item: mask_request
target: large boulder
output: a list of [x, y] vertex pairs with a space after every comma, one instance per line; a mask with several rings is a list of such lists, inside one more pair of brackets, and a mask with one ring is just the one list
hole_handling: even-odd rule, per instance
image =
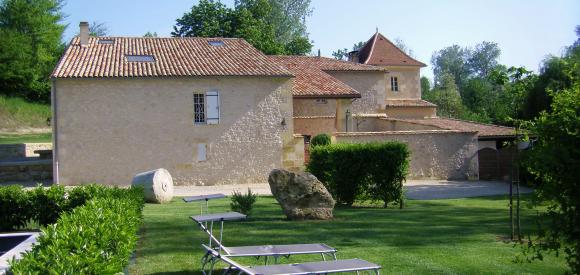
[[333, 209], [335, 202], [330, 194], [323, 185], [314, 175], [304, 172], [293, 172], [281, 169], [275, 169], [270, 172], [268, 180], [272, 193], [281, 206], [285, 214], [288, 218], [293, 220], [312, 219], [324, 220], [333, 218]]
[[159, 169], [153, 170], [141, 173], [135, 175], [132, 181], [132, 186], [142, 186], [144, 189], [145, 197], [145, 201], [153, 203], [163, 203], [171, 201], [173, 197], [173, 182], [172, 177], [166, 169], [161, 168]]

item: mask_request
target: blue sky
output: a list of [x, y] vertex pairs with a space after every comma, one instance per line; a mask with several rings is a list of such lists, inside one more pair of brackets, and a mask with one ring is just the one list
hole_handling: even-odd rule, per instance
[[[560, 55], [564, 46], [571, 45], [576, 38], [574, 27], [580, 24], [580, 0], [526, 0], [497, 0], [475, 1], [451, 0], [407, 0], [403, 1], [379, 0], [350, 1], [334, 0], [312, 0], [313, 14], [307, 20], [310, 39], [314, 41], [313, 51], [320, 49], [323, 56], [331, 56], [332, 51], [341, 48], [351, 48], [354, 43], [368, 40], [377, 27], [381, 33], [392, 40], [399, 37], [413, 50], [415, 58], [429, 65], [431, 56], [435, 51], [451, 45], [472, 46], [482, 41], [492, 41], [498, 43], [502, 51], [500, 63], [510, 66], [524, 66], [535, 71], [543, 59], [549, 54]], [[198, 2], [197, 0], [68, 0], [63, 9], [67, 17], [64, 22], [69, 24], [64, 39], [69, 40], [78, 32], [78, 22], [83, 21], [97, 21], [106, 23], [111, 36], [141, 36], [148, 31], [157, 32], [159, 36], [169, 36], [176, 19]], [[422, 74], [432, 77], [431, 67], [422, 70]], [[233, 6], [233, 0], [222, 0], [226, 5]]]

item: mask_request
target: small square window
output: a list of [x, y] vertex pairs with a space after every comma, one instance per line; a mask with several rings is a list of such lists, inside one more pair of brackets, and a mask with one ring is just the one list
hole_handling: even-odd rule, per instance
[[225, 46], [224, 42], [220, 40], [212, 40], [208, 42], [209, 44], [209, 45], [217, 47], [221, 46]]
[[398, 92], [399, 90], [398, 81], [397, 77], [391, 77], [391, 90], [394, 92]]
[[318, 98], [320, 99], [315, 99], [315, 103], [318, 104], [327, 104], [327, 99], [323, 98]]
[[155, 62], [155, 59], [153, 55], [125, 55], [128, 62]]

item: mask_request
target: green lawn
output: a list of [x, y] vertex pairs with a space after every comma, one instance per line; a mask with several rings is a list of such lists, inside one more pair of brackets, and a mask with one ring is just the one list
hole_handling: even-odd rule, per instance
[[[398, 273], [403, 274], [561, 274], [566, 270], [563, 258], [546, 257], [543, 262], [519, 264], [512, 262], [521, 249], [503, 241], [509, 231], [507, 220], [507, 198], [501, 197], [425, 201], [409, 200], [406, 209], [358, 208], [335, 208], [335, 219], [331, 221], [286, 221], [279, 206], [272, 197], [260, 197], [250, 220], [241, 222], [226, 222], [224, 242], [226, 246], [305, 243], [322, 242], [339, 249], [338, 259], [358, 257], [383, 265], [382, 274]], [[176, 197], [171, 203], [163, 205], [146, 204], [144, 211], [144, 224], [141, 234], [135, 262], [129, 269], [131, 274], [180, 274], [199, 273], [202, 250], [200, 244], [207, 241], [207, 236], [187, 217], [199, 214], [199, 203], [186, 204]], [[210, 209], [213, 213], [229, 210], [229, 199], [210, 201]], [[534, 229], [534, 211], [525, 209], [522, 222], [525, 229]], [[319, 256], [290, 257], [290, 262], [319, 260]], [[253, 259], [244, 259], [245, 264], [259, 264]]]
[[5, 134], [0, 133], [0, 144], [4, 144], [25, 143], [48, 143], [52, 142], [52, 134], [50, 133], [24, 134], [19, 134], [15, 133]]

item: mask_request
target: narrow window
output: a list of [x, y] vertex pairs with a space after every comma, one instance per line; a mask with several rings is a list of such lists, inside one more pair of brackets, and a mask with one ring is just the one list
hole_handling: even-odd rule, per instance
[[219, 123], [220, 115], [219, 92], [215, 90], [211, 90], [213, 91], [208, 91], [206, 94], [207, 110], [207, 114], [206, 118], [207, 124], [217, 124]]
[[205, 95], [201, 93], [194, 93], [193, 95], [194, 115], [194, 124], [203, 124], [206, 122], [205, 109]]
[[327, 99], [323, 98], [319, 98], [321, 99], [316, 99], [315, 102], [317, 104], [327, 104]]
[[399, 88], [398, 90], [398, 81], [397, 77], [391, 77], [391, 90], [395, 92], [398, 92]]
[[153, 55], [125, 55], [127, 61], [130, 62], [155, 62], [155, 59]]
[[201, 144], [197, 144], [197, 161], [199, 162], [208, 160], [207, 159], [207, 145], [204, 143], [199, 143]]

